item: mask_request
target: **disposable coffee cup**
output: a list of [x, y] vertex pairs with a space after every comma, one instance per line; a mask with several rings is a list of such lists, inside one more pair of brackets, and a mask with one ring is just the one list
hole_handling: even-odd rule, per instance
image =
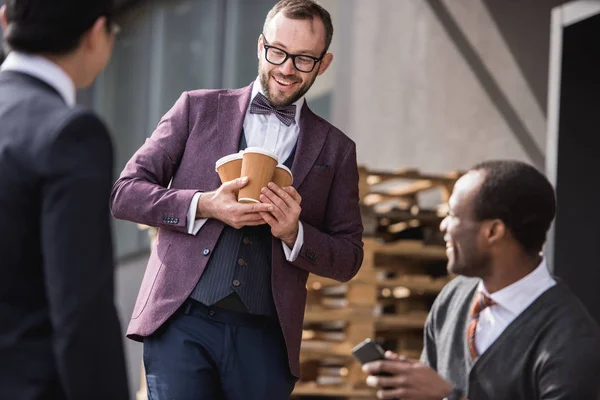
[[273, 182], [280, 187], [291, 186], [293, 182], [293, 176], [291, 170], [284, 165], [280, 164], [276, 167], [273, 178]]
[[278, 160], [277, 155], [265, 149], [257, 147], [250, 147], [244, 150], [241, 171], [241, 176], [248, 176], [248, 184], [239, 190], [238, 201], [244, 203], [259, 203], [260, 199], [261, 189], [272, 181], [275, 169], [278, 164]]
[[240, 153], [231, 154], [223, 157], [218, 160], [215, 165], [215, 169], [218, 174], [220, 178], [222, 183], [237, 179], [241, 176], [241, 172], [243, 155], [240, 151]]

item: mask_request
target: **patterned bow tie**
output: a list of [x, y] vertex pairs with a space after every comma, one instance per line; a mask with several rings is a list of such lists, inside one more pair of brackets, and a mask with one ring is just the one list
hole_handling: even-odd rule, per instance
[[295, 121], [296, 109], [296, 105], [292, 104], [292, 105], [278, 107], [272, 106], [266, 97], [262, 93], [257, 93], [250, 105], [250, 113], [255, 114], [260, 114], [267, 115], [275, 112], [276, 117], [284, 124], [288, 126], [292, 125], [290, 124]]

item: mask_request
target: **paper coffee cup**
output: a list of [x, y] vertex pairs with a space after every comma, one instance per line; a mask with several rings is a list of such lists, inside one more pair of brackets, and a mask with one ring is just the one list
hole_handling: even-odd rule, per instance
[[291, 186], [293, 182], [293, 177], [292, 173], [289, 168], [281, 164], [276, 167], [273, 178], [273, 182], [280, 187]]
[[244, 150], [241, 171], [241, 176], [248, 176], [248, 184], [239, 190], [238, 201], [244, 203], [256, 203], [260, 202], [260, 196], [262, 188], [272, 181], [275, 169], [278, 164], [278, 160], [277, 155], [265, 149], [257, 147], [250, 147]]
[[218, 160], [215, 165], [215, 169], [223, 183], [239, 178], [241, 175], [242, 161], [243, 155], [240, 151], [240, 153], [231, 154], [223, 157]]

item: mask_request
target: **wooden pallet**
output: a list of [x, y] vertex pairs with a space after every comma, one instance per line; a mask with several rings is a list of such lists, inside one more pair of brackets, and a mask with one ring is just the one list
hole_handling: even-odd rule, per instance
[[[300, 381], [293, 393], [293, 397], [308, 398], [313, 396], [357, 398], [374, 398], [374, 392], [365, 386], [366, 375], [362, 372], [361, 367], [351, 356], [352, 347], [368, 337], [373, 338], [381, 336], [387, 339], [392, 338], [401, 342], [408, 348], [404, 355], [414, 358], [419, 358], [421, 345], [415, 343], [415, 335], [422, 337], [422, 333], [428, 310], [424, 309], [404, 312], [397, 314], [381, 314], [381, 304], [404, 301], [393, 296], [388, 299], [382, 298], [382, 294], [386, 289], [391, 293], [400, 287], [402, 293], [410, 293], [419, 296], [427, 295], [435, 296], [449, 280], [449, 276], [433, 277], [423, 274], [398, 276], [388, 280], [382, 272], [394, 269], [394, 265], [380, 265], [381, 260], [391, 259], [407, 260], [414, 265], [445, 262], [446, 256], [445, 248], [437, 246], [428, 246], [419, 241], [408, 241], [392, 243], [383, 243], [374, 239], [364, 238], [364, 262], [357, 276], [349, 282], [342, 284], [331, 279], [310, 275], [307, 284], [310, 299], [307, 304], [304, 321], [305, 327], [321, 323], [343, 322], [345, 334], [342, 341], [319, 341], [303, 340], [301, 351], [301, 363], [317, 360], [332, 356], [345, 357], [347, 374], [339, 385], [320, 385], [314, 381]], [[329, 288], [334, 288], [333, 293], [343, 293], [344, 301], [340, 302], [341, 306], [336, 308], [329, 308], [322, 306], [323, 296], [316, 296], [315, 292], [325, 291]]]

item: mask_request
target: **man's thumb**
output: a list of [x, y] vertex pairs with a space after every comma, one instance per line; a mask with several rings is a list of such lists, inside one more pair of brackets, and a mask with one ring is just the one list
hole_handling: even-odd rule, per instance
[[226, 183], [224, 184], [227, 185], [227, 189], [231, 190], [232, 191], [236, 191], [247, 185], [248, 181], [248, 177], [241, 177]]

